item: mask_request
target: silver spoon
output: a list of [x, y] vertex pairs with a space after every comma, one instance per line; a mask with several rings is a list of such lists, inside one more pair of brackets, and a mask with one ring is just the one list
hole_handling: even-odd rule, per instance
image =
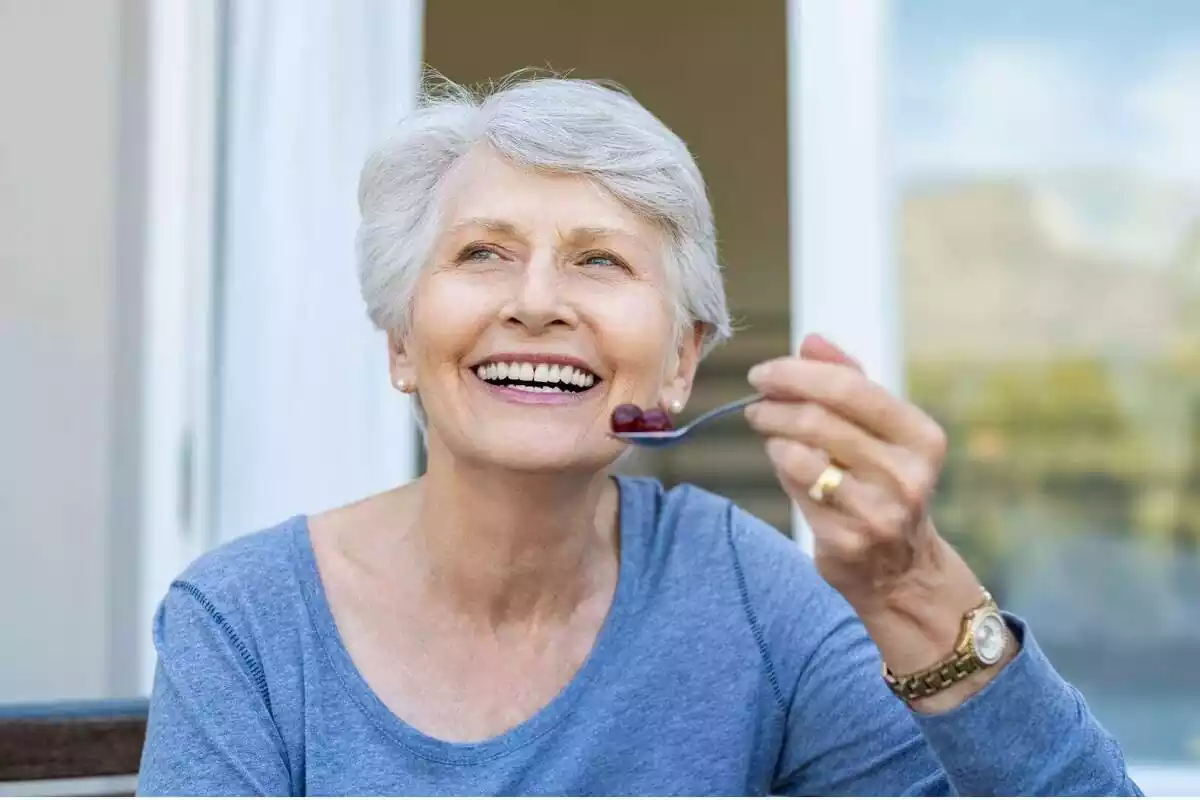
[[610, 435], [626, 443], [646, 447], [669, 447], [680, 443], [686, 439], [701, 425], [732, 412], [739, 411], [749, 405], [764, 399], [763, 394], [754, 394], [718, 407], [698, 417], [683, 427], [667, 431], [645, 432], [612, 432]]

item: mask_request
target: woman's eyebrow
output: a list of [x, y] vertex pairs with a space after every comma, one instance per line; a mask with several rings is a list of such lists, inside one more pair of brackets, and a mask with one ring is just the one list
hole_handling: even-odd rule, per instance
[[576, 243], [616, 237], [637, 239], [636, 234], [626, 229], [600, 226], [584, 226], [574, 228], [567, 232], [563, 239], [572, 243]]
[[461, 220], [452, 225], [448, 232], [452, 235], [469, 228], [480, 228], [490, 233], [511, 238], [520, 238], [522, 234], [521, 230], [511, 222], [495, 218], [473, 217]]

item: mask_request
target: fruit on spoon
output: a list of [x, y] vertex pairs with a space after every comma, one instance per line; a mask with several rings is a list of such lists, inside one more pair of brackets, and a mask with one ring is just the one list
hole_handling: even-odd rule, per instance
[[617, 433], [629, 433], [662, 432], [672, 430], [673, 424], [668, 414], [660, 409], [650, 409], [644, 410], [634, 404], [622, 404], [614, 409], [611, 416], [611, 426], [613, 431]]

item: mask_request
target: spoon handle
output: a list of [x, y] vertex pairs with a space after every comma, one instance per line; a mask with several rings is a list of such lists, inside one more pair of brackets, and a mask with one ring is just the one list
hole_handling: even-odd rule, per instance
[[760, 393], [756, 393], [739, 399], [718, 407], [696, 418], [686, 426], [688, 431], [702, 424], [719, 417], [742, 409], [749, 405], [760, 401], [764, 399], [764, 395]]

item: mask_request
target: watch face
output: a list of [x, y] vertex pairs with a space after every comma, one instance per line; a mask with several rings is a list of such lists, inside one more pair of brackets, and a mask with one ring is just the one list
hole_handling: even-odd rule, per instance
[[998, 612], [989, 611], [978, 616], [973, 624], [972, 635], [975, 652], [980, 661], [987, 665], [992, 665], [999, 661], [1004, 652], [1008, 633], [1006, 624], [1003, 618]]

